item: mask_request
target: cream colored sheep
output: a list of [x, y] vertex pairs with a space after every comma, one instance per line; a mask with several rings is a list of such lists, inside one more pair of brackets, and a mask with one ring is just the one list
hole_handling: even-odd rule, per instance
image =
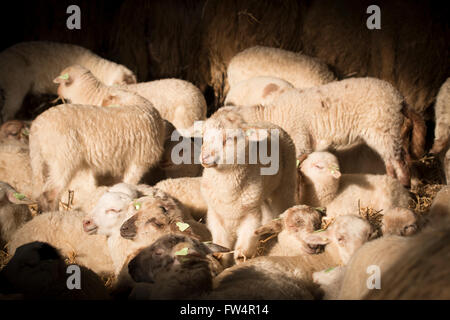
[[316, 58], [294, 52], [276, 48], [260, 46], [255, 46], [244, 50], [233, 57], [228, 66], [227, 70], [228, 82], [231, 89], [239, 82], [258, 76], [264, 76], [277, 77], [287, 81], [297, 88], [306, 88], [318, 86], [332, 81], [336, 79], [334, 75], [325, 63]]
[[20, 227], [28, 221], [32, 219], [32, 215], [27, 205], [32, 203], [23, 194], [19, 193], [12, 187], [8, 184], [0, 181], [0, 248], [2, 248], [14, 235]]
[[83, 231], [83, 220], [87, 215], [79, 211], [56, 211], [42, 213], [26, 223], [14, 234], [7, 247], [9, 254], [13, 255], [18, 247], [31, 242], [37, 241], [46, 242], [58, 249], [65, 258], [70, 260], [74, 263], [84, 266], [91, 269], [98, 274], [106, 275], [110, 275], [114, 273], [113, 263], [109, 253], [106, 237], [103, 235], [90, 236]]
[[20, 109], [23, 99], [27, 93], [42, 94], [57, 94], [56, 88], [51, 81], [58, 75], [60, 71], [69, 66], [76, 64], [80, 64], [87, 68], [103, 82], [108, 85], [132, 83], [136, 83], [136, 78], [134, 74], [124, 66], [107, 60], [100, 57], [89, 50], [79, 46], [53, 42], [36, 41], [34, 42], [25, 42], [16, 44], [0, 53], [0, 89], [4, 94], [4, 102], [0, 101], [1, 118], [5, 121], [13, 118], [16, 112]]
[[[165, 135], [164, 123], [157, 110], [145, 99], [132, 93], [118, 89], [109, 89], [107, 98], [113, 103], [119, 101], [122, 106], [105, 108], [96, 106], [76, 105], [60, 105], [52, 108], [39, 115], [33, 122], [30, 132], [30, 155], [33, 178], [35, 198], [40, 198], [44, 206], [54, 207], [62, 192], [76, 173], [82, 169], [90, 169], [94, 175], [104, 176], [108, 175], [117, 180], [132, 184], [137, 184], [147, 170], [152, 167], [157, 165], [163, 153], [163, 147]], [[69, 86], [77, 86], [76, 81]], [[68, 86], [64, 81], [60, 86]], [[45, 179], [46, 172], [49, 178]]]
[[[361, 299], [365, 297], [393, 299], [450, 299], [449, 269], [447, 265], [449, 256], [450, 232], [448, 222], [436, 230], [431, 228], [411, 237], [386, 236], [366, 244], [357, 251], [349, 262], [342, 278], [338, 299]], [[367, 285], [369, 278], [374, 272], [367, 269], [371, 266], [376, 266], [379, 270], [381, 285], [379, 289], [369, 289]]]
[[436, 121], [435, 132], [435, 137], [434, 144], [431, 150], [432, 153], [438, 153], [445, 149], [449, 149], [450, 133], [450, 78], [448, 78], [441, 87], [438, 94], [436, 98], [435, 109], [435, 117]]
[[367, 222], [360, 218], [352, 216], [341, 216], [325, 231], [311, 234], [306, 240], [313, 244], [327, 244], [323, 253], [319, 254], [284, 257], [277, 256], [259, 257], [227, 269], [214, 279], [214, 290], [205, 298], [210, 299], [318, 299], [321, 295], [316, 285], [312, 281], [313, 272], [346, 264], [354, 252], [370, 238], [371, 228]]
[[161, 181], [155, 185], [155, 187], [162, 190], [182, 203], [190, 212], [194, 219], [198, 220], [203, 219], [204, 221], [206, 216], [208, 207], [201, 193], [201, 177], [185, 177], [187, 178], [168, 179]]
[[288, 209], [276, 219], [261, 227], [254, 232], [258, 235], [262, 235], [267, 233], [272, 234], [277, 234], [277, 239], [274, 245], [268, 250], [267, 255], [270, 256], [297, 256], [305, 254], [311, 254], [316, 253], [319, 247], [315, 246], [311, 246], [304, 240], [308, 235], [316, 230], [320, 229], [321, 225], [321, 214], [314, 208], [303, 205], [298, 205]]
[[[234, 255], [235, 260], [250, 257], [256, 252], [257, 238], [254, 232], [257, 228], [275, 218], [287, 209], [295, 204], [296, 175], [295, 170], [295, 152], [293, 142], [283, 129], [270, 123], [250, 124], [244, 122], [236, 112], [222, 112], [220, 110], [203, 124], [203, 142], [201, 154], [201, 161], [204, 168], [201, 185], [201, 191], [204, 199], [208, 205], [207, 224], [212, 234], [213, 242], [235, 250]], [[263, 159], [260, 154], [264, 144], [270, 144], [272, 159]], [[254, 159], [253, 164], [250, 160], [255, 154], [255, 144], [259, 145], [260, 159]], [[225, 265], [231, 263], [231, 258], [228, 254], [224, 260]], [[266, 200], [269, 205], [270, 210], [263, 210], [263, 204]]]
[[[397, 177], [404, 185], [409, 185], [410, 181], [409, 169], [405, 161], [405, 155], [403, 150], [404, 122], [411, 121], [401, 113], [409, 114], [408, 108], [404, 108], [404, 99], [396, 89], [388, 82], [373, 78], [352, 78], [327, 84], [313, 88], [301, 90], [290, 89], [274, 100], [273, 104], [269, 106], [235, 107], [234, 110], [242, 115], [243, 119], [249, 122], [264, 121], [270, 121], [286, 130], [291, 136], [295, 143], [297, 156], [314, 151], [321, 151], [331, 148], [343, 147], [364, 142], [382, 156], [388, 174], [393, 177]], [[424, 124], [413, 117], [413, 138], [411, 146], [415, 156], [420, 156], [425, 137], [419, 133], [424, 133]]]
[[237, 83], [229, 90], [225, 100], [224, 105], [239, 106], [249, 106], [261, 104], [262, 105], [267, 105], [273, 102], [273, 100], [283, 93], [288, 88], [293, 88], [292, 84], [282, 79], [274, 77], [262, 77], [260, 76], [241, 81]]
[[103, 282], [97, 274], [85, 267], [80, 266], [80, 288], [71, 290], [68, 286], [72, 272], [57, 250], [49, 244], [41, 242], [32, 242], [19, 247], [12, 258], [8, 263], [0, 272], [0, 293], [9, 294], [20, 294], [23, 299], [31, 299], [78, 300], [91, 300], [110, 299]]
[[135, 93], [149, 100], [160, 113], [163, 118], [168, 120], [178, 129], [190, 128], [195, 122], [206, 119], [207, 108], [205, 98], [199, 89], [194, 85], [188, 81], [177, 79], [163, 79], [142, 83], [125, 85], [120, 87]]
[[360, 215], [360, 208], [369, 207], [377, 211], [383, 210], [382, 233], [389, 234], [410, 235], [417, 231], [417, 218], [413, 212], [407, 209], [409, 204], [410, 197], [408, 191], [396, 180], [386, 175], [354, 174], [347, 174], [341, 175], [337, 158], [329, 152], [313, 152], [300, 164], [300, 203], [327, 208], [327, 219], [334, 218], [340, 215]]

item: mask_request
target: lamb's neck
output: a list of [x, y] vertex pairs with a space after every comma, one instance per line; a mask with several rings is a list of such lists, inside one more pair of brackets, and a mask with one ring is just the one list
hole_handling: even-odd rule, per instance
[[107, 96], [109, 92], [109, 88], [99, 81], [91, 76], [85, 75], [82, 80], [85, 85], [83, 87], [83, 93], [80, 94], [83, 98], [81, 102], [85, 104], [101, 106], [103, 101]]
[[301, 186], [303, 189], [301, 192], [301, 202], [313, 206], [318, 206], [325, 207], [337, 196], [339, 189], [339, 183], [325, 183], [321, 184], [316, 181], [314, 183], [305, 178], [305, 180]]

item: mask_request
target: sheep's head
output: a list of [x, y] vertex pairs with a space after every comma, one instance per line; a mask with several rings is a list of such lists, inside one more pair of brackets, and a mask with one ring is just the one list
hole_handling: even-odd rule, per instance
[[49, 289], [49, 286], [54, 285], [56, 279], [65, 279], [65, 264], [58, 251], [53, 247], [46, 243], [40, 242], [31, 242], [17, 248], [13, 257], [4, 268], [0, 271], [0, 291], [6, 293], [17, 293], [32, 294], [41, 296], [43, 294], [42, 289]]
[[184, 213], [180, 205], [172, 198], [168, 196], [162, 197], [147, 196], [134, 200], [131, 205], [131, 210], [134, 210], [134, 215], [124, 222], [120, 228], [120, 233], [123, 238], [135, 241], [150, 241], [156, 237], [169, 233], [180, 232], [193, 236], [192, 229], [189, 225], [183, 222]]
[[211, 290], [212, 286], [212, 273], [210, 268], [211, 258], [211, 254], [217, 252], [228, 252], [228, 249], [212, 243], [203, 243], [185, 235], [170, 234], [163, 236], [158, 239], [150, 246], [141, 250], [128, 264], [128, 271], [133, 280], [139, 283], [145, 283], [150, 284], [148, 296], [155, 298], [185, 298], [187, 294], [191, 294], [195, 292]]
[[53, 80], [53, 82], [59, 85], [57, 92], [60, 97], [70, 100], [73, 103], [82, 103], [84, 102], [81, 97], [85, 95], [87, 87], [86, 80], [91, 81], [90, 85], [95, 85], [99, 82], [88, 69], [80, 65], [73, 65], [61, 71], [60, 75]]
[[311, 233], [320, 228], [321, 222], [321, 215], [317, 209], [304, 205], [298, 205], [288, 209], [281, 215], [279, 219], [276, 219], [261, 227], [255, 231], [256, 236], [268, 233], [280, 233], [278, 241], [289, 241], [289, 243], [297, 246], [303, 252], [311, 254], [316, 253], [320, 248], [320, 246], [305, 242], [305, 238]]
[[411, 210], [404, 208], [396, 207], [398, 208], [393, 208], [386, 211], [383, 216], [383, 220], [382, 231], [383, 235], [389, 234], [393, 234], [403, 236], [409, 236], [415, 234], [418, 230], [418, 221], [416, 215]]
[[313, 152], [306, 157], [300, 164], [300, 169], [302, 173], [305, 178], [313, 183], [317, 181], [331, 181], [339, 179], [341, 175], [338, 160], [334, 155], [328, 152]]
[[[270, 131], [263, 127], [265, 125], [251, 125], [246, 123], [238, 112], [234, 111], [232, 107], [223, 107], [210, 118], [203, 123], [203, 144], [201, 150], [200, 160], [202, 165], [206, 168], [213, 167], [220, 169], [227, 165], [252, 164], [249, 160], [250, 154], [250, 150], [257, 150], [256, 143], [261, 144], [265, 144], [269, 149], [270, 139]], [[255, 148], [249, 149], [252, 142]]]
[[128, 194], [120, 192], [109, 192], [109, 191], [103, 194], [90, 214], [83, 222], [83, 227], [84, 231], [90, 234], [101, 234], [109, 236], [116, 230], [118, 230], [123, 222], [127, 217], [127, 210], [132, 199]]
[[338, 216], [332, 224], [325, 230], [318, 230], [308, 235], [305, 240], [308, 244], [313, 246], [322, 245], [331, 245], [336, 248], [340, 258], [344, 264], [346, 264], [355, 251], [373, 236], [373, 231], [369, 223], [360, 217], [351, 215], [344, 215], [342, 216]]
[[30, 127], [29, 123], [23, 122], [25, 121], [15, 120], [11, 120], [6, 122], [0, 127], [0, 141], [7, 139], [11, 139], [15, 140], [28, 142], [29, 131]]

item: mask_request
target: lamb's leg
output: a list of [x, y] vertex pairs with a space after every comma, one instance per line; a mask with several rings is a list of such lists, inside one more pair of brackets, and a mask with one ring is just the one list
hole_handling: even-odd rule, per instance
[[392, 177], [396, 178], [405, 186], [410, 186], [410, 173], [409, 168], [404, 158], [402, 147], [401, 138], [396, 139], [396, 138], [386, 134], [380, 136], [380, 132], [370, 132], [368, 129], [368, 133], [364, 139], [368, 146], [372, 148], [378, 152], [383, 159], [385, 163], [387, 174]]
[[125, 173], [123, 178], [123, 182], [134, 185], [137, 185], [145, 173], [146, 173], [150, 166], [146, 164], [139, 164], [134, 162], [130, 164]]
[[69, 167], [63, 165], [59, 165], [58, 161], [53, 161], [49, 166], [49, 177], [45, 183], [41, 197], [44, 209], [51, 210], [58, 210], [59, 206], [59, 198], [62, 192], [68, 185], [72, 178], [74, 174], [75, 170]]
[[[212, 237], [212, 242], [230, 249], [233, 248], [235, 240], [232, 236], [228, 230], [226, 230], [223, 224], [223, 219], [220, 218], [217, 213], [215, 213], [213, 209], [209, 208], [207, 214], [207, 226], [211, 233]], [[224, 266], [224, 267], [228, 267], [232, 265], [232, 254], [224, 254], [222, 257], [221, 262]]]
[[255, 230], [261, 226], [261, 214], [260, 209], [252, 212], [246, 212], [245, 217], [241, 221], [236, 233], [237, 235], [237, 239], [235, 247], [234, 258], [236, 263], [239, 263], [246, 259], [254, 257], [253, 256], [256, 252], [258, 241], [258, 237], [255, 233]]

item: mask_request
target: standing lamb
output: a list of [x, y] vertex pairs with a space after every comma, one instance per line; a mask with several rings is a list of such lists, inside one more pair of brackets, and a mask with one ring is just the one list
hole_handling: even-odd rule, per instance
[[[33, 121], [30, 133], [30, 155], [33, 174], [33, 183], [36, 184], [34, 198], [40, 198], [44, 208], [49, 207], [55, 208], [61, 193], [76, 173], [82, 169], [89, 169], [96, 175], [103, 176], [107, 175], [130, 184], [137, 184], [147, 170], [158, 164], [162, 155], [165, 135], [164, 123], [158, 112], [149, 101], [133, 93], [111, 87], [104, 98], [113, 104], [122, 104], [118, 106], [106, 108], [95, 106], [65, 104], [54, 107], [41, 114]], [[76, 86], [77, 82], [70, 83], [62, 82], [63, 86]], [[62, 81], [72, 80], [68, 79], [58, 79]]]
[[136, 83], [136, 78], [134, 74], [124, 66], [115, 63], [102, 58], [87, 49], [76, 45], [41, 41], [25, 42], [16, 44], [0, 53], [0, 92], [3, 92], [3, 102], [0, 94], [0, 122], [12, 119], [21, 106], [24, 97], [30, 92], [36, 94], [56, 94], [56, 89], [52, 82], [61, 70], [71, 65], [78, 64], [82, 65], [89, 69], [103, 82], [108, 85], [119, 84]]
[[[232, 109], [241, 114], [244, 120], [251, 122], [262, 121], [269, 121], [283, 128], [291, 136], [295, 143], [297, 156], [314, 151], [321, 151], [331, 148], [336, 148], [365, 142], [368, 146], [374, 149], [383, 158], [387, 172], [392, 177], [396, 177], [405, 185], [410, 185], [410, 178], [409, 169], [406, 163], [403, 148], [404, 123], [410, 120], [401, 113], [409, 114], [413, 113], [404, 105], [404, 99], [396, 89], [388, 82], [373, 78], [352, 78], [323, 85], [315, 88], [305, 89], [301, 91], [293, 89], [288, 90], [275, 100], [271, 106], [236, 107]], [[413, 117], [413, 137], [411, 147], [414, 156], [419, 157], [423, 152], [425, 126], [417, 117]]]
[[225, 100], [224, 105], [237, 106], [249, 106], [261, 104], [262, 105], [267, 105], [273, 102], [273, 100], [283, 93], [288, 88], [294, 88], [290, 83], [282, 79], [273, 77], [262, 77], [260, 76], [241, 81], [232, 87], [230, 89]]
[[228, 82], [231, 89], [239, 82], [258, 76], [278, 77], [289, 82], [296, 88], [306, 88], [318, 86], [335, 80], [336, 78], [325, 63], [316, 58], [308, 56], [298, 53], [276, 48], [260, 46], [253, 46], [235, 55], [231, 60], [227, 68]]
[[[201, 161], [204, 168], [201, 187], [202, 195], [208, 206], [207, 223], [215, 243], [235, 250], [234, 255], [235, 260], [251, 256], [256, 252], [257, 238], [254, 232], [257, 228], [275, 218], [287, 209], [295, 204], [296, 175], [295, 170], [295, 150], [292, 141], [283, 129], [269, 123], [251, 124], [245, 123], [237, 113], [231, 112], [224, 113], [219, 111], [204, 123], [203, 130], [203, 142], [201, 154]], [[259, 159], [252, 164], [250, 160], [255, 150], [255, 145], [259, 144], [260, 157], [263, 144], [270, 145], [272, 160], [268, 169], [268, 162], [261, 164], [268, 159]], [[266, 200], [271, 208], [263, 211], [263, 205]], [[224, 260], [224, 264], [230, 263], [231, 256], [227, 255]], [[274, 173], [270, 171], [277, 165]]]

